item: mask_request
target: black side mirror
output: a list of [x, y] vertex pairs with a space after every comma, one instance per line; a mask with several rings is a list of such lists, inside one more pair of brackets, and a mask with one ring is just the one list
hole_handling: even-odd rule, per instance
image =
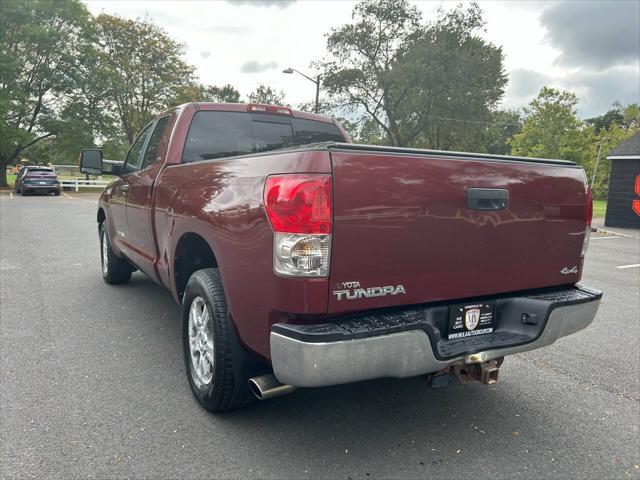
[[100, 175], [103, 173], [102, 158], [102, 150], [98, 149], [82, 149], [80, 156], [80, 171], [83, 173], [93, 175]]

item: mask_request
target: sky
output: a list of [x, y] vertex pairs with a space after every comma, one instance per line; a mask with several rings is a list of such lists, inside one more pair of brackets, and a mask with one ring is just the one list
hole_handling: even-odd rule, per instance
[[[543, 85], [570, 90], [579, 96], [578, 114], [585, 118], [606, 112], [616, 100], [624, 104], [640, 102], [640, 2], [636, 0], [571, 0], [567, 1], [479, 1], [487, 23], [482, 36], [503, 49], [509, 81], [502, 104], [503, 108], [520, 108], [536, 96]], [[131, 18], [147, 16], [185, 46], [185, 59], [195, 66], [201, 83], [221, 86], [230, 82], [244, 97], [262, 83], [284, 91], [288, 103], [294, 105], [314, 100], [315, 84], [296, 74], [288, 75], [281, 72], [290, 66], [313, 77], [312, 62], [325, 56], [326, 35], [332, 28], [350, 22], [354, 2], [346, 0], [290, 0], [128, 1], [88, 0], [86, 5], [93, 14], [106, 13]], [[425, 21], [432, 20], [439, 6], [448, 11], [459, 2], [415, 1]]]

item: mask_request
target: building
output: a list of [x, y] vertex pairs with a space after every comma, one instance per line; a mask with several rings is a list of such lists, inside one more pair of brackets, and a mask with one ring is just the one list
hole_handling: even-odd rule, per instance
[[611, 162], [611, 168], [609, 180], [609, 189], [607, 207], [605, 218], [605, 226], [629, 228], [640, 228], [640, 132], [637, 132], [633, 137], [622, 143], [608, 154], [606, 158]]

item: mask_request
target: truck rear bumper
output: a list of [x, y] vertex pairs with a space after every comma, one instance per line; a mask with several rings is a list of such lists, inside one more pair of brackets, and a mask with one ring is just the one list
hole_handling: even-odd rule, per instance
[[[271, 359], [275, 376], [281, 383], [301, 387], [317, 387], [341, 384], [386, 377], [409, 377], [436, 372], [448, 366], [466, 364], [481, 363], [504, 356], [536, 349], [552, 344], [558, 339], [584, 329], [593, 322], [603, 293], [579, 286], [571, 288], [513, 297], [500, 297], [490, 300], [496, 303], [496, 327], [494, 333], [452, 340], [446, 340], [449, 305], [443, 304], [361, 314], [319, 325], [304, 325], [274, 324], [270, 336]], [[529, 322], [533, 313], [540, 320], [535, 324]], [[522, 321], [524, 313], [528, 315], [526, 324]]]

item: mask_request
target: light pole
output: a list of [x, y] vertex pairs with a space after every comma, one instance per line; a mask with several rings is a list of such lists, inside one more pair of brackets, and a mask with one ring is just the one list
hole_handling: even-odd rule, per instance
[[281, 72], [281, 73], [290, 74], [297, 73], [312, 82], [316, 85], [316, 89], [315, 104], [314, 112], [318, 114], [319, 108], [319, 102], [320, 80], [320, 74], [315, 79], [295, 69], [289, 67]]

